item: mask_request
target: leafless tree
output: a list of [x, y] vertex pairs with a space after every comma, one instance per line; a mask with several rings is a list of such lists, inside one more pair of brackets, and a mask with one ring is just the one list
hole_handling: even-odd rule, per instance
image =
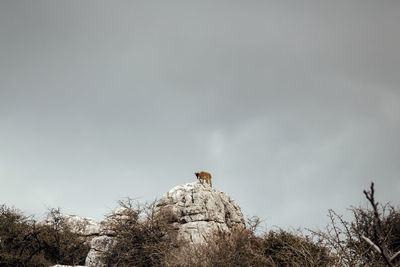
[[386, 231], [382, 225], [382, 221], [380, 213], [378, 207], [379, 202], [376, 202], [374, 195], [375, 191], [374, 188], [374, 184], [372, 181], [369, 191], [365, 190], [363, 192], [371, 205], [373, 210], [373, 223], [372, 227], [375, 243], [368, 237], [363, 234], [360, 234], [362, 238], [366, 242], [381, 255], [388, 267], [389, 266], [393, 266], [393, 263], [400, 254], [400, 250], [395, 253], [391, 252], [387, 242], [391, 231]]

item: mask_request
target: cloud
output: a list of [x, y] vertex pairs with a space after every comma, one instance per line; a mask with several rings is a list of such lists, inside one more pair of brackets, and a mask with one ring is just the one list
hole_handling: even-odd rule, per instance
[[[327, 222], [327, 208], [333, 208], [342, 211], [363, 201], [362, 189], [367, 188], [371, 179], [376, 181], [378, 196], [384, 201], [399, 201], [400, 184], [398, 180], [400, 151], [397, 140], [400, 130], [399, 114], [400, 94], [398, 90], [400, 58], [397, 49], [400, 45], [397, 16], [400, 5], [396, 3], [384, 4], [371, 1], [323, 3], [317, 1], [299, 2], [210, 2], [194, 3], [174, 1], [153, 3], [113, 2], [40, 1], [36, 3], [3, 1], [0, 10], [0, 141], [0, 178], [3, 185], [0, 190], [4, 202], [35, 212], [42, 212], [44, 206], [59, 206], [69, 212], [100, 219], [119, 199], [128, 196], [149, 200], [159, 197], [175, 185], [196, 180], [193, 171], [208, 170], [213, 174], [215, 187], [233, 196], [246, 214], [263, 217], [269, 226], [293, 227], [322, 226]], [[24, 191], [23, 197], [16, 195], [15, 191]]]

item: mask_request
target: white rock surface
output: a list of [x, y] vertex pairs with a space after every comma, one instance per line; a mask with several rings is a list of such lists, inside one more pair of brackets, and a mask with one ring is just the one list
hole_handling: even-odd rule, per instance
[[[226, 193], [218, 191], [207, 184], [201, 184], [200, 181], [176, 186], [168, 192], [157, 202], [157, 210], [170, 210], [173, 214], [173, 224], [178, 233], [178, 237], [188, 241], [193, 244], [203, 243], [214, 231], [228, 231], [234, 227], [245, 227], [244, 219], [239, 206]], [[82, 218], [72, 215], [67, 216], [66, 219], [73, 231], [84, 236], [90, 237], [90, 250], [86, 259], [85, 266], [92, 267], [107, 267], [101, 260], [103, 253], [109, 250], [115, 243], [115, 233], [107, 227], [112, 223], [112, 218], [124, 218], [129, 211], [124, 208], [119, 208], [113, 212], [113, 216], [108, 216], [100, 223], [88, 218]], [[60, 264], [55, 266], [62, 267]]]
[[94, 236], [99, 234], [100, 232], [100, 223], [96, 222], [94, 219], [89, 218], [79, 217], [75, 215], [68, 215], [64, 217], [66, 222], [71, 228], [71, 231], [80, 235], [85, 236]]
[[[64, 217], [62, 217], [63, 222], [66, 224], [71, 232], [75, 233], [84, 237], [97, 236], [100, 232], [100, 223], [99, 223], [93, 219], [89, 218], [81, 217], [74, 215], [67, 215]], [[39, 225], [54, 225], [54, 222], [55, 223], [53, 219], [49, 219], [39, 223]]]
[[90, 246], [91, 248], [87, 256], [85, 261], [85, 265], [91, 267], [106, 267], [106, 266], [102, 261], [102, 256], [104, 252], [108, 251], [113, 244], [114, 242], [114, 238], [110, 236], [104, 235], [103, 236], [99, 236], [92, 239]]
[[124, 207], [120, 207], [114, 211], [111, 215], [106, 217], [100, 224], [99, 236], [95, 237], [91, 240], [90, 246], [90, 250], [87, 256], [85, 261], [85, 265], [89, 267], [106, 267], [102, 260], [102, 256], [115, 244], [115, 232], [111, 229], [110, 224], [111, 226], [114, 220], [124, 220], [124, 218], [128, 217], [127, 214], [129, 212], [133, 212]]
[[202, 184], [199, 182], [194, 182], [177, 186], [165, 194], [159, 201], [157, 205], [157, 209], [167, 209], [173, 212], [174, 221], [173, 223], [178, 231], [178, 237], [186, 240], [195, 244], [201, 243], [205, 241], [207, 237], [215, 231], [227, 231], [234, 227], [245, 227], [244, 219], [239, 206], [226, 193], [218, 191], [207, 184]]

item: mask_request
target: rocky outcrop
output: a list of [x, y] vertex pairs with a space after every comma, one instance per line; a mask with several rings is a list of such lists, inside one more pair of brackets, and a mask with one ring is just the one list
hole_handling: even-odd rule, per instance
[[[194, 182], [177, 186], [172, 189], [163, 196], [157, 203], [157, 211], [171, 213], [172, 217], [171, 222], [177, 232], [178, 238], [188, 241], [191, 244], [201, 244], [216, 231], [229, 231], [235, 227], [245, 227], [244, 219], [240, 208], [230, 196], [213, 188], [209, 185], [198, 182]], [[90, 250], [86, 259], [85, 266], [92, 267], [103, 267], [107, 266], [102, 262], [102, 257], [115, 243], [115, 234], [110, 226], [115, 219], [119, 220], [124, 219], [128, 212], [133, 211], [123, 208], [119, 208], [106, 218], [100, 223], [88, 218], [80, 218], [76, 216], [70, 215], [66, 217], [66, 221], [70, 226], [71, 230], [81, 235], [90, 240]]]
[[85, 265], [89, 267], [106, 267], [106, 264], [104, 264], [102, 258], [105, 253], [115, 244], [115, 234], [110, 226], [111, 226], [114, 220], [123, 220], [127, 216], [125, 212], [129, 212], [126, 208], [120, 207], [114, 211], [111, 215], [107, 216], [100, 224], [100, 228], [99, 235], [91, 240], [90, 246], [90, 250], [87, 256], [85, 261]]
[[161, 210], [167, 210], [173, 214], [173, 224], [178, 233], [178, 238], [184, 239], [194, 244], [202, 243], [215, 231], [228, 231], [234, 227], [244, 227], [245, 225], [243, 216], [239, 206], [235, 203], [233, 199], [223, 192], [218, 191], [207, 184], [203, 184], [199, 182], [194, 182], [177, 186], [165, 194], [158, 202], [157, 208]]
[[100, 236], [96, 237], [91, 241], [90, 246], [90, 250], [86, 258], [85, 262], [85, 266], [96, 267], [106, 267], [106, 266], [103, 262], [102, 257], [104, 253], [108, 251], [113, 244], [115, 239], [111, 236], [105, 235]]
[[100, 232], [100, 224], [93, 219], [89, 218], [79, 217], [75, 215], [68, 215], [64, 217], [65, 221], [68, 225], [69, 226], [71, 231], [80, 235], [83, 236], [90, 238], [90, 237], [97, 236]]

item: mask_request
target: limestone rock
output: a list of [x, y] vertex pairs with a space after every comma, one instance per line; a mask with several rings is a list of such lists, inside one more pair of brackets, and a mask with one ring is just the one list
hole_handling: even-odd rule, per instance
[[106, 267], [102, 260], [102, 255], [103, 257], [104, 253], [108, 251], [114, 243], [114, 238], [110, 236], [104, 235], [93, 238], [90, 244], [90, 250], [86, 258], [85, 262], [85, 266], [94, 267]]
[[[91, 236], [95, 236], [99, 234], [100, 232], [100, 224], [93, 219], [89, 218], [81, 217], [74, 215], [67, 215], [63, 217], [61, 217], [61, 218], [63, 225], [67, 227], [70, 231], [79, 235], [86, 238], [86, 237], [90, 238]], [[43, 225], [54, 226], [56, 222], [55, 222], [53, 218], [45, 220], [39, 223], [39, 225]]]
[[100, 224], [99, 232], [99, 236], [95, 237], [91, 240], [90, 246], [90, 250], [87, 256], [85, 261], [85, 265], [89, 267], [107, 267], [103, 262], [102, 258], [105, 252], [109, 251], [111, 247], [115, 244], [115, 233], [112, 229], [113, 220], [122, 220], [127, 216], [127, 212], [133, 212], [123, 207], [120, 207], [114, 211], [111, 215], [107, 216]]
[[70, 229], [71, 231], [80, 235], [88, 237], [93, 236], [99, 235], [100, 231], [100, 224], [94, 220], [90, 218], [79, 217], [75, 215], [68, 215], [64, 218]]
[[100, 235], [105, 235], [112, 236], [116, 235], [112, 229], [112, 224], [116, 221], [124, 221], [125, 218], [129, 218], [129, 213], [131, 212], [135, 212], [135, 211], [128, 209], [124, 207], [120, 207], [118, 208], [112, 212], [112, 214], [107, 216], [100, 224]]
[[[157, 202], [157, 211], [171, 211], [173, 216], [172, 223], [177, 232], [179, 238], [189, 241], [192, 244], [198, 244], [202, 243], [215, 231], [228, 231], [235, 227], [245, 227], [244, 219], [239, 206], [226, 193], [218, 191], [207, 184], [203, 184], [199, 182], [195, 182], [177, 186], [168, 192]], [[108, 216], [97, 226], [93, 223], [93, 227], [85, 228], [87, 233], [97, 233], [90, 243], [90, 250], [86, 259], [85, 265], [89, 267], [103, 267], [107, 266], [102, 262], [102, 257], [115, 243], [115, 234], [110, 227], [113, 223], [113, 220], [122, 220], [126, 217], [128, 212], [135, 212], [131, 210], [122, 207], [115, 210], [112, 215]], [[71, 217], [70, 221], [80, 220]]]
[[177, 186], [165, 194], [158, 202], [157, 207], [160, 210], [169, 210], [173, 215], [173, 224], [178, 232], [178, 237], [194, 244], [198, 244], [204, 242], [209, 235], [216, 231], [228, 231], [234, 227], [245, 227], [244, 219], [239, 206], [226, 193], [218, 191], [207, 184], [203, 184], [199, 182], [194, 182]]

